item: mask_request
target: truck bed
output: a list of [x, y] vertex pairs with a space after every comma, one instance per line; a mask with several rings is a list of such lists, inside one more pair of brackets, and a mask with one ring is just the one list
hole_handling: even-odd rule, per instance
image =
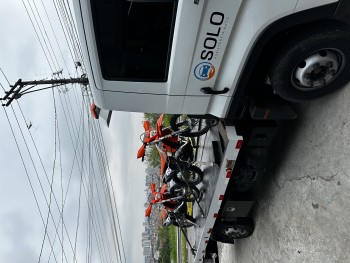
[[[234, 127], [225, 127], [221, 123], [216, 127], [212, 128], [208, 133], [200, 137], [198, 143], [199, 146], [197, 156], [197, 162], [206, 162], [206, 164], [201, 164], [200, 167], [204, 173], [203, 181], [198, 187], [204, 195], [199, 203], [204, 213], [204, 219], [201, 215], [201, 210], [198, 205], [194, 202], [193, 211], [193, 215], [196, 220], [199, 227], [192, 227], [186, 230], [192, 247], [196, 248], [196, 254], [194, 257], [189, 251], [189, 262], [203, 262], [203, 257], [206, 251], [206, 246], [208, 242], [224, 196], [231, 174], [232, 169], [238, 154], [240, 146], [243, 138], [237, 135]], [[215, 161], [219, 163], [214, 165]]]

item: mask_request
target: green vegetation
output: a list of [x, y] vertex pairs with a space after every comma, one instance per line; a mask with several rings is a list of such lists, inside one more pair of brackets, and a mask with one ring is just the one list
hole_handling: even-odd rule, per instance
[[[159, 225], [157, 232], [159, 243], [158, 241], [159, 247], [159, 263], [166, 263], [177, 262], [177, 230], [175, 226], [163, 227]], [[156, 167], [160, 167], [160, 159], [159, 154], [156, 147], [152, 146], [153, 147], [147, 147], [146, 153], [145, 160], [148, 166]], [[150, 126], [154, 129], [156, 129], [156, 123], [161, 114], [156, 114], [144, 113], [144, 119], [150, 122]], [[182, 244], [184, 244], [182, 248], [183, 262], [187, 262], [186, 241], [182, 240]], [[171, 115], [165, 115], [163, 119], [163, 127], [170, 127], [170, 121]]]
[[[151, 125], [152, 128], [156, 128], [156, 123], [161, 114], [153, 113], [144, 113], [144, 119], [149, 121]], [[163, 126], [165, 127], [170, 126], [170, 119], [172, 115], [166, 114], [165, 113], [163, 120]]]
[[188, 261], [188, 255], [186, 245], [187, 244], [186, 241], [185, 237], [183, 233], [181, 233], [181, 249], [182, 261], [183, 263], [187, 263]]
[[159, 261], [160, 263], [164, 263], [177, 262], [176, 239], [176, 227], [174, 226], [171, 226], [167, 227], [159, 227], [158, 229], [159, 245], [160, 256]]
[[175, 226], [169, 226], [169, 236], [170, 248], [171, 248], [170, 252], [171, 258], [173, 262], [177, 262], [177, 231]]
[[154, 144], [153, 146], [149, 147], [146, 151], [145, 160], [148, 165], [154, 167], [159, 167], [160, 165], [160, 157], [157, 149]]
[[169, 254], [170, 249], [170, 245], [169, 238], [168, 229], [160, 226], [158, 229], [159, 246], [159, 250], [160, 254], [159, 261], [161, 263], [169, 263], [171, 262], [170, 257], [170, 252]]

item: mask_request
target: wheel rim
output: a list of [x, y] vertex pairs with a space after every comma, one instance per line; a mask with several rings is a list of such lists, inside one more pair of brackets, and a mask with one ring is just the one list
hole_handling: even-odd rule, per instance
[[237, 239], [241, 237], [246, 236], [248, 232], [247, 231], [246, 229], [238, 227], [228, 227], [224, 229], [223, 230], [223, 234], [231, 238], [232, 239]]
[[197, 127], [198, 127], [199, 121], [199, 119], [190, 118], [186, 115], [182, 115], [177, 119], [176, 124], [176, 126], [180, 128], [190, 128], [188, 129], [192, 130]]
[[188, 181], [189, 183], [193, 183], [198, 181], [198, 177], [197, 173], [193, 172], [194, 171], [189, 171], [189, 176]]
[[295, 67], [292, 74], [291, 79], [293, 86], [297, 89], [303, 91], [310, 91], [320, 89], [326, 86], [332, 82], [342, 71], [344, 67], [345, 63], [345, 56], [340, 50], [336, 49], [321, 49], [309, 55], [298, 63]]
[[187, 187], [186, 190], [186, 195], [187, 199], [194, 200], [198, 198], [198, 194], [197, 193], [193, 188], [189, 187]]
[[185, 189], [181, 187], [179, 187], [175, 189], [174, 192], [176, 196], [180, 196], [185, 194]]
[[[190, 183], [194, 183], [198, 181], [199, 180], [198, 177], [199, 177], [198, 174], [192, 171], [188, 171], [188, 175], [189, 175], [187, 179], [187, 182]], [[180, 171], [177, 175], [177, 176], [181, 181], [185, 182], [185, 179], [181, 172]]]

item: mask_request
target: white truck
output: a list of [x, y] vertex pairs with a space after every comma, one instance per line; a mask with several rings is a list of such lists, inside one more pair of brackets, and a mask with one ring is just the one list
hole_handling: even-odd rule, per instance
[[[222, 119], [226, 126], [219, 125], [219, 133], [212, 138], [202, 136], [200, 142], [203, 156], [212, 152], [216, 163], [221, 164], [210, 172], [216, 180], [205, 200], [206, 218], [200, 223], [201, 227], [195, 236], [196, 250], [195, 262], [203, 262], [215, 247], [214, 240], [232, 243], [234, 239], [246, 237], [253, 232], [253, 225], [247, 218], [253, 201], [244, 199], [240, 193], [247, 190], [263, 176], [271, 159], [271, 149], [277, 145], [275, 136], [284, 121], [297, 118], [289, 103], [311, 100], [328, 94], [343, 86], [350, 78], [350, 1], [346, 0], [74, 0], [74, 4], [78, 30], [85, 64], [95, 104], [100, 108], [118, 111], [163, 113], [192, 115]], [[216, 127], [208, 134], [216, 134]]]

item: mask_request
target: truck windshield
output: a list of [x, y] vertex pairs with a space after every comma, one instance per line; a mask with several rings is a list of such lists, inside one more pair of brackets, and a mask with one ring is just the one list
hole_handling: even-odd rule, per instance
[[113, 0], [91, 0], [91, 6], [94, 28], [100, 64], [103, 77], [108, 80], [138, 81], [159, 82], [167, 82], [168, 66], [170, 58], [170, 54], [177, 1], [159, 0], [151, 2], [143, 1]]

